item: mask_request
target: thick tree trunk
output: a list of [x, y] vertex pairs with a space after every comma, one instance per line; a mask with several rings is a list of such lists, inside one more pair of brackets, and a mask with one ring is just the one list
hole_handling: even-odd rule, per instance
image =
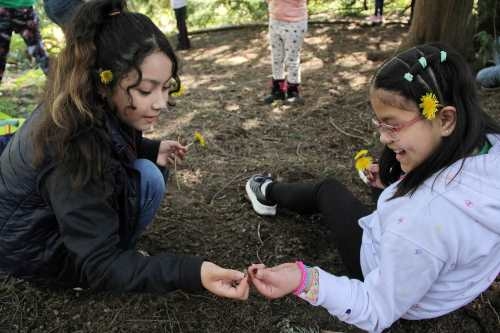
[[436, 41], [444, 42], [456, 49], [468, 59], [473, 59], [473, 49], [472, 44], [474, 29], [474, 22], [472, 12], [473, 4], [473, 0], [416, 0], [414, 6], [414, 12], [407, 40], [403, 46], [408, 47], [424, 43]]

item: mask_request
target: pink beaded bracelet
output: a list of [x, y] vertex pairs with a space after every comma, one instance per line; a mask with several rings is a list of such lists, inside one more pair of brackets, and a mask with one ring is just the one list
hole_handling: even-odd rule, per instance
[[306, 269], [303, 262], [301, 261], [297, 261], [294, 263], [296, 263], [298, 267], [301, 272], [301, 280], [299, 286], [294, 290], [293, 294], [297, 296], [302, 293], [305, 287], [306, 280], [307, 274]]

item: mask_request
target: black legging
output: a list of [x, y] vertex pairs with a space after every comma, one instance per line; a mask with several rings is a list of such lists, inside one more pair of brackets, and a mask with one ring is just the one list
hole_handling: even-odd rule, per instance
[[375, 15], [383, 15], [383, 12], [384, 0], [376, 0], [375, 3]]
[[174, 9], [176, 20], [178, 32], [178, 48], [181, 49], [186, 49], [190, 48], [190, 41], [188, 36], [188, 32], [186, 23], [187, 13], [187, 6], [185, 6], [180, 8]]
[[322, 222], [332, 231], [331, 235], [337, 247], [341, 257], [348, 271], [348, 277], [363, 280], [363, 277], [360, 264], [360, 251], [362, 234], [362, 230], [357, 221], [362, 217], [370, 213], [369, 209], [363, 204], [343, 185], [334, 179], [327, 179], [316, 184], [298, 183], [271, 183], [266, 190], [266, 194], [267, 198], [277, 203], [278, 207], [285, 208], [301, 214], [311, 214], [318, 213], [322, 214]]

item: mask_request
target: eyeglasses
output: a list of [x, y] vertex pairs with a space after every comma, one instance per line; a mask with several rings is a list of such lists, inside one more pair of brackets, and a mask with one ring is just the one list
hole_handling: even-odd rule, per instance
[[419, 121], [424, 119], [421, 115], [417, 115], [416, 117], [406, 122], [401, 123], [397, 125], [392, 125], [382, 122], [375, 118], [372, 118], [372, 123], [377, 130], [378, 130], [380, 134], [385, 133], [390, 137], [392, 138], [396, 138], [401, 130], [405, 128], [409, 127]]

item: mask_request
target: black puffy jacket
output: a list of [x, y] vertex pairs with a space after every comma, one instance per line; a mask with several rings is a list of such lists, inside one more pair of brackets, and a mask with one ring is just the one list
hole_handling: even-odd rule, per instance
[[0, 157], [0, 272], [26, 279], [68, 286], [79, 286], [97, 290], [166, 292], [174, 289], [195, 290], [202, 289], [200, 274], [202, 258], [163, 254], [146, 258], [128, 247], [137, 220], [138, 184], [138, 174], [128, 166], [133, 158], [147, 158], [156, 161], [159, 142], [142, 138], [141, 132], [131, 132], [135, 138], [138, 153], [131, 157], [124, 148], [132, 137], [119, 128], [118, 123], [111, 118], [106, 121], [112, 153], [106, 164], [104, 176], [101, 182], [91, 182], [78, 190], [72, 189], [69, 171], [61, 164], [47, 162], [35, 169], [32, 165], [32, 147], [30, 134], [42, 109], [38, 108], [10, 141]]

